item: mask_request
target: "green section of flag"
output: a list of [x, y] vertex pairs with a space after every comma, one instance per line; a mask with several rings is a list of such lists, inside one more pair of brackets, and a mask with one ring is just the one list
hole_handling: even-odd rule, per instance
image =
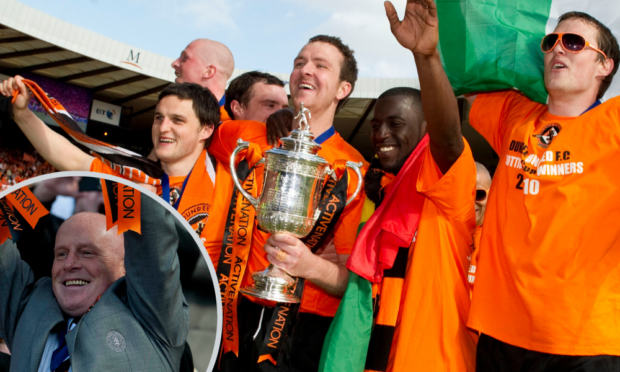
[[456, 95], [472, 92], [477, 92], [516, 88], [520, 90], [533, 100], [542, 103], [546, 103], [547, 97], [543, 77], [543, 54], [540, 48], [540, 43], [545, 34], [545, 29], [551, 6], [551, 0], [436, 0], [439, 20], [439, 47], [444, 67]]
[[356, 371], [360, 372], [364, 370], [373, 321], [372, 296], [372, 284], [367, 280], [350, 271], [348, 286], [325, 339], [318, 371], [327, 372]]

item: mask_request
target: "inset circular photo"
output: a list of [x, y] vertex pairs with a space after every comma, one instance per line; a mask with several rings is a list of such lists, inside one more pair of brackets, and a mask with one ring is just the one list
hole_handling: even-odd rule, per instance
[[142, 187], [117, 177], [86, 172], [63, 172], [36, 177], [11, 187], [0, 193], [0, 320], [0, 371], [192, 371], [209, 371], [213, 369], [221, 336], [221, 303], [213, 266], [202, 244], [192, 228], [171, 206]]

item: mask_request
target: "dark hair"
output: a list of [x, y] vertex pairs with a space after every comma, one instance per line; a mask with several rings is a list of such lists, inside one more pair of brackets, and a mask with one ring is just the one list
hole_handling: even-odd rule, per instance
[[[220, 120], [220, 111], [218, 101], [210, 90], [194, 83], [173, 83], [168, 86], [159, 94], [158, 103], [164, 98], [168, 96], [175, 96], [181, 100], [191, 100], [193, 109], [200, 122], [200, 126], [213, 126], [215, 129]], [[205, 147], [208, 147], [211, 137], [205, 141]]]
[[[597, 96], [598, 99], [602, 98], [609, 87], [618, 69], [620, 61], [620, 49], [617, 40], [608, 27], [607, 27], [596, 19], [586, 13], [573, 11], [565, 13], [559, 17], [558, 24], [564, 21], [572, 19], [579, 19], [598, 30], [598, 36], [597, 40], [598, 48], [606, 54], [607, 58], [613, 60], [614, 64], [612, 72], [604, 78], [599, 88]], [[599, 52], [599, 59], [602, 63], [604, 61], [604, 57]]]
[[[378, 207], [382, 202], [384, 195], [383, 189], [381, 183], [386, 171], [391, 171], [383, 169], [378, 158], [374, 157], [371, 161], [370, 165], [364, 177], [364, 190], [368, 198]], [[422, 105], [421, 91], [418, 89], [407, 87], [396, 87], [387, 90], [380, 95], [378, 99], [393, 97], [401, 97], [410, 98], [412, 101], [412, 107], [423, 115], [421, 103]]]
[[345, 104], [354, 89], [358, 74], [357, 62], [354, 56], [354, 51], [344, 44], [340, 38], [338, 37], [323, 35], [318, 35], [309, 39], [308, 44], [315, 42], [321, 42], [330, 44], [337, 48], [344, 57], [340, 71], [340, 81], [348, 81], [351, 85], [351, 92], [345, 97], [339, 101], [336, 109], [336, 113]]
[[421, 109], [422, 100], [421, 91], [418, 89], [407, 87], [396, 87], [387, 90], [380, 95], [378, 99], [397, 96], [402, 96], [411, 98], [414, 106], [418, 106]]
[[257, 71], [251, 71], [240, 75], [231, 81], [225, 93], [226, 99], [224, 108], [228, 113], [230, 117], [234, 119], [233, 112], [231, 108], [231, 104], [233, 100], [237, 100], [242, 107], [247, 107], [253, 95], [253, 86], [257, 83], [261, 82], [267, 85], [276, 85], [284, 88], [284, 82], [275, 76], [270, 74]]

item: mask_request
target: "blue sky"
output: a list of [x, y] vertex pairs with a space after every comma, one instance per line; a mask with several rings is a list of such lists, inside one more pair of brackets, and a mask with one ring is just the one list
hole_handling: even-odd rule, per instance
[[[380, 77], [405, 78], [417, 76], [411, 53], [401, 47], [391, 34], [381, 0], [157, 0], [18, 0], [25, 4], [63, 20], [119, 41], [175, 59], [184, 47], [193, 39], [204, 37], [223, 42], [233, 51], [237, 68], [286, 73], [291, 71], [294, 57], [310, 37], [321, 33], [338, 36], [354, 50], [362, 77]], [[406, 0], [395, 0], [396, 9], [402, 14]]]

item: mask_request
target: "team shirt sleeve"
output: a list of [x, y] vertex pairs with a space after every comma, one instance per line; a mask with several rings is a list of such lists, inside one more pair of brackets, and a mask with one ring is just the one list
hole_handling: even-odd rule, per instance
[[110, 175], [117, 176], [122, 178], [126, 178], [121, 174], [115, 171], [110, 167], [102, 162], [100, 159], [96, 158], [95, 157], [91, 164], [90, 168], [90, 172], [96, 172]]
[[237, 140], [240, 139], [247, 142], [258, 144], [264, 151], [272, 147], [267, 143], [267, 137], [266, 124], [254, 121], [230, 120], [222, 123], [214, 132], [211, 143], [208, 148], [208, 152], [218, 160], [224, 164], [228, 164], [232, 153], [237, 146]]
[[440, 170], [431, 154], [430, 147], [427, 147], [416, 185], [417, 191], [423, 194], [428, 198], [450, 219], [459, 219], [464, 220], [471, 219], [475, 222], [475, 214], [474, 203], [475, 199], [476, 171], [475, 164], [469, 144], [464, 140], [464, 150], [460, 156], [444, 176]]
[[508, 128], [508, 123], [507, 119], [510, 112], [519, 106], [532, 103], [527, 98], [518, 92], [514, 91], [501, 91], [503, 92], [486, 93], [477, 95], [469, 115], [469, 121], [471, 126], [481, 134], [498, 154], [501, 152], [503, 138]]

